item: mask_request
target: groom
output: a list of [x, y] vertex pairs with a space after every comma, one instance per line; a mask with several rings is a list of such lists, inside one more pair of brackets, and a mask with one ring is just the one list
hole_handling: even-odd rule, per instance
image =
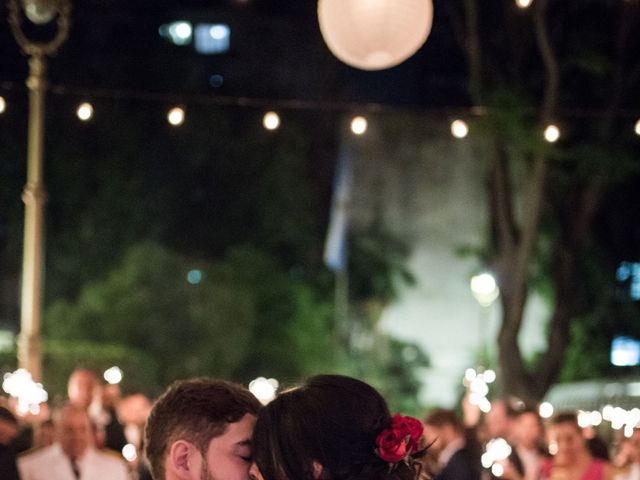
[[257, 399], [244, 387], [228, 382], [204, 378], [174, 382], [154, 405], [145, 428], [145, 452], [154, 480], [248, 480], [251, 461], [251, 439], [257, 414], [261, 406]]

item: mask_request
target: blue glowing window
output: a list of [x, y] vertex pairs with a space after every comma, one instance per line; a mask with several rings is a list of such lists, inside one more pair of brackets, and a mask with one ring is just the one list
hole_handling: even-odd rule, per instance
[[635, 301], [640, 300], [640, 263], [625, 262], [621, 262], [616, 272], [616, 280], [621, 283], [629, 283], [629, 295], [631, 299]]
[[205, 54], [219, 54], [227, 52], [230, 47], [230, 29], [228, 25], [222, 24], [198, 24], [195, 28], [194, 34], [195, 48], [198, 53]]
[[640, 341], [630, 337], [619, 336], [613, 339], [611, 349], [610, 362], [616, 366], [635, 366], [640, 365]]

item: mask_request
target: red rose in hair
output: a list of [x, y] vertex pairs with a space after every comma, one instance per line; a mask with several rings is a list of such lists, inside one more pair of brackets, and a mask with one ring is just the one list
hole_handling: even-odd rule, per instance
[[393, 427], [387, 429], [380, 433], [376, 439], [377, 451], [379, 457], [386, 462], [395, 463], [404, 459], [407, 454], [407, 446], [403, 432]]
[[415, 418], [407, 416], [403, 416], [398, 413], [394, 415], [392, 420], [393, 424], [393, 428], [399, 430], [403, 435], [409, 437], [409, 445], [411, 450], [415, 451], [419, 449], [419, 443], [422, 436], [424, 428], [421, 422]]

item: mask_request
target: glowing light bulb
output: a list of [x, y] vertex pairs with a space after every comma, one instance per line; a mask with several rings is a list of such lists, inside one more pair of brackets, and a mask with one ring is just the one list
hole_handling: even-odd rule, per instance
[[579, 411], [577, 416], [578, 424], [581, 428], [586, 428], [586, 427], [591, 425], [591, 416], [590, 412], [583, 411]]
[[0, 114], [4, 113], [6, 110], [6, 101], [3, 96], [2, 98], [0, 95]]
[[554, 412], [554, 408], [552, 404], [548, 402], [544, 402], [540, 404], [539, 409], [539, 414], [541, 418], [548, 418], [552, 417]]
[[137, 458], [137, 450], [134, 444], [128, 443], [122, 449], [122, 455], [127, 461], [132, 462], [136, 460]]
[[516, 5], [520, 8], [525, 9], [523, 8], [527, 8], [532, 5], [532, 0], [516, 0]]
[[484, 372], [483, 371], [483, 375], [485, 382], [489, 384], [494, 382], [496, 379], [496, 374], [494, 370], [489, 369]]
[[640, 118], [636, 123], [634, 129], [636, 135], [640, 135]]
[[451, 123], [451, 132], [453, 136], [460, 139], [464, 138], [468, 135], [469, 131], [468, 125], [462, 120], [456, 120]]
[[38, 406], [39, 404], [47, 401], [48, 395], [41, 384], [33, 381], [31, 374], [26, 369], [19, 369], [12, 373], [6, 373], [3, 378], [2, 388], [7, 393], [18, 400], [18, 413], [23, 416], [29, 412], [35, 412], [39, 411]]
[[496, 463], [492, 465], [491, 470], [492, 474], [496, 477], [501, 477], [504, 473], [504, 468], [501, 464], [497, 463]]
[[249, 383], [249, 390], [264, 406], [275, 398], [279, 383], [276, 379], [271, 378], [267, 379], [264, 377], [258, 377]]
[[104, 379], [110, 384], [117, 384], [121, 382], [123, 378], [123, 373], [121, 369], [117, 366], [113, 366], [106, 370], [103, 375]]
[[473, 295], [480, 304], [482, 306], [488, 307], [498, 298], [500, 291], [495, 279], [490, 273], [482, 273], [471, 278], [470, 283], [470, 287]]
[[167, 115], [167, 119], [170, 124], [174, 126], [179, 126], [183, 124], [185, 119], [185, 110], [179, 107], [174, 107], [169, 111]]
[[192, 34], [192, 27], [189, 22], [179, 21], [181, 22], [176, 22], [171, 26], [176, 37], [183, 41], [187, 41], [191, 38]]
[[93, 116], [94, 110], [92, 105], [88, 102], [84, 102], [79, 105], [76, 111], [77, 116], [80, 120], [85, 121], [90, 120]]
[[367, 119], [361, 116], [357, 116], [352, 119], [350, 128], [352, 132], [357, 135], [362, 135], [366, 132], [368, 125]]
[[471, 382], [472, 381], [476, 378], [477, 374], [476, 370], [472, 368], [468, 368], [465, 372], [465, 377], [464, 377], [467, 382]]
[[279, 115], [275, 112], [270, 111], [266, 113], [263, 118], [263, 125], [265, 129], [270, 130], [276, 130], [280, 125], [280, 119]]
[[550, 143], [553, 143], [557, 141], [560, 137], [560, 132], [559, 128], [555, 125], [552, 124], [547, 126], [544, 132], [544, 136], [546, 141]]
[[37, 25], [43, 25], [52, 21], [58, 13], [58, 8], [55, 2], [49, 2], [41, 0], [27, 0], [23, 1], [25, 14], [30, 21]]

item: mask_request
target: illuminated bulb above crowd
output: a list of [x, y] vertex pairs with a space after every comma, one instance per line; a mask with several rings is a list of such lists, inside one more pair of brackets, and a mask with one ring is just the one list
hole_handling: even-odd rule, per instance
[[265, 114], [263, 118], [263, 125], [265, 129], [273, 131], [279, 128], [280, 124], [280, 117], [276, 112], [270, 111]]
[[79, 119], [83, 121], [89, 121], [93, 116], [94, 110], [92, 105], [88, 102], [84, 102], [79, 105], [77, 109], [76, 113]]
[[185, 110], [179, 107], [174, 107], [169, 111], [167, 115], [167, 119], [170, 124], [174, 126], [179, 126], [183, 124], [185, 119]]
[[559, 128], [555, 125], [550, 125], [548, 126], [547, 126], [544, 132], [544, 137], [547, 142], [551, 143], [555, 143], [560, 137], [560, 132]]
[[469, 131], [468, 125], [462, 120], [457, 119], [451, 123], [451, 132], [453, 136], [460, 139], [464, 138], [468, 135]]
[[357, 116], [352, 119], [350, 126], [352, 132], [357, 135], [363, 135], [367, 131], [368, 125], [367, 119], [361, 116]]

